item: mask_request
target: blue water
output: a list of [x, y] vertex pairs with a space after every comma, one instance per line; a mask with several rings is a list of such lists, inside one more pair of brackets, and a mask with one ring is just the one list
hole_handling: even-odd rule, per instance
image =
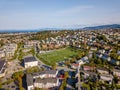
[[35, 32], [39, 32], [41, 30], [0, 30], [0, 33], [19, 33], [17, 32], [22, 33]]

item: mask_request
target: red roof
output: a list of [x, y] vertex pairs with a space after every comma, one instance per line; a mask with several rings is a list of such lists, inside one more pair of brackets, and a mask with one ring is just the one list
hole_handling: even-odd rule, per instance
[[74, 66], [78, 67], [80, 65], [78, 64], [73, 63], [72, 66]]
[[84, 70], [85, 68], [88, 69], [93, 69], [97, 67], [87, 66], [83, 66]]

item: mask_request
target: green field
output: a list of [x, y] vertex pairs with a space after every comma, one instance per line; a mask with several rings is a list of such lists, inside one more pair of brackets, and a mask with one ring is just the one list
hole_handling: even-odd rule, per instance
[[77, 52], [81, 52], [80, 51], [69, 48], [64, 48], [56, 50], [49, 52], [45, 52], [47, 53], [37, 55], [39, 59], [45, 63], [45, 64], [49, 65], [53, 65], [57, 62], [62, 61], [73, 56], [77, 55], [79, 53]]

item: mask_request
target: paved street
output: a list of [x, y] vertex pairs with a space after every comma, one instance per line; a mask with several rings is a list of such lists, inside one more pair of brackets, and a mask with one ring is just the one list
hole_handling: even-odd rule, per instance
[[66, 66], [64, 67], [57, 67], [58, 70], [70, 71], [76, 71], [73, 69], [71, 69]]

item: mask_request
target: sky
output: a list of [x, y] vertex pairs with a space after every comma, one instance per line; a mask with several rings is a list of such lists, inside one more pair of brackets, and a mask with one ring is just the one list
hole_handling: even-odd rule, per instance
[[0, 0], [0, 30], [12, 30], [30, 29], [49, 28], [69, 28], [82, 27], [95, 25], [112, 24], [120, 24], [120, 0]]

